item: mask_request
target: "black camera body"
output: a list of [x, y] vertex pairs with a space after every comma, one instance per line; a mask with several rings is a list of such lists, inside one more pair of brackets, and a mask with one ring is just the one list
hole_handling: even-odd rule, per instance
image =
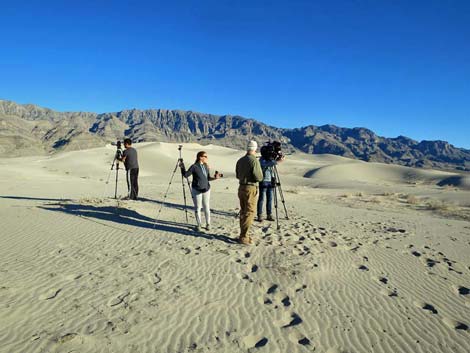
[[118, 140], [116, 143], [117, 148], [116, 151], [115, 158], [119, 160], [122, 158], [123, 151], [122, 149], [122, 145], [121, 141]]
[[274, 141], [272, 142], [267, 142], [261, 147], [260, 152], [262, 157], [266, 160], [273, 160], [278, 161], [284, 158], [284, 155], [281, 149], [281, 143], [278, 141]]

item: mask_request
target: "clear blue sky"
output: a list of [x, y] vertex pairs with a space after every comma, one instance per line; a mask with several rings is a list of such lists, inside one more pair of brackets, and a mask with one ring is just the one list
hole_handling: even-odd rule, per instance
[[0, 98], [22, 103], [31, 103], [62, 111], [114, 112], [129, 108], [145, 109], [150, 108], [180, 109], [217, 114], [236, 114], [280, 127], [332, 124], [347, 127], [366, 126], [382, 136], [393, 137], [403, 135], [416, 139], [442, 139], [460, 147], [470, 148], [470, 0], [416, 1], [412, 0], [286, 1], [127, 1], [0, 1]]

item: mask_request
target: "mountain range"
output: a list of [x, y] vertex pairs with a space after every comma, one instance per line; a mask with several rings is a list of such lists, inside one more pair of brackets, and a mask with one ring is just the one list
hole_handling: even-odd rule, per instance
[[206, 114], [189, 111], [156, 109], [144, 110], [131, 109], [113, 113], [60, 112], [30, 104], [21, 105], [11, 101], [0, 100], [0, 151], [3, 157], [13, 157], [29, 155], [47, 154], [64, 150], [75, 150], [101, 146], [129, 136], [134, 142], [154, 141], [211, 143], [239, 149], [243, 149], [248, 139], [254, 139], [261, 143], [271, 140], [282, 141], [283, 151], [293, 153], [298, 150], [311, 154], [331, 154], [368, 161], [398, 164], [408, 166], [449, 170], [470, 171], [470, 150], [455, 147], [444, 141], [418, 141], [402, 136], [394, 138], [380, 137], [367, 128], [344, 128], [331, 125], [316, 126], [312, 125], [293, 129], [278, 128], [250, 119], [239, 116]]

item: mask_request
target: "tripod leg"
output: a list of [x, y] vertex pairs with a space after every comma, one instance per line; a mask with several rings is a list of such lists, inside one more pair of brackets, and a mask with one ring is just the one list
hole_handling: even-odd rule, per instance
[[113, 198], [117, 199], [117, 191], [118, 179], [119, 165], [117, 162], [116, 167], [116, 171], [115, 186], [115, 197]]
[[277, 230], [279, 230], [280, 229], [278, 213], [278, 195], [277, 188], [278, 187], [274, 186], [273, 190], [274, 196], [273, 194], [274, 199], [274, 203], [276, 216], [276, 220]]
[[179, 163], [179, 159], [173, 171], [167, 188], [164, 195], [163, 200], [157, 213], [157, 217], [155, 218], [154, 225], [154, 229], [156, 225], [156, 224], [158, 220], [162, 209], [164, 204], [165, 204], [166, 199], [171, 185], [175, 174], [177, 169], [178, 169]]
[[109, 181], [110, 181], [111, 174], [114, 168], [115, 158], [113, 161], [110, 169], [106, 180], [103, 194], [103, 198], [105, 198], [107, 194]]
[[287, 210], [284, 197], [278, 172], [276, 166], [274, 166], [275, 176], [277, 182], [276, 183], [276, 187], [280, 188], [279, 189], [279, 195], [280, 195], [284, 210], [286, 217], [287, 221], [289, 219]]
[[189, 192], [189, 195], [190, 193], [192, 200], [193, 198], [193, 203], [195, 206], [195, 202], [194, 197], [191, 190], [191, 186], [188, 178], [184, 178], [186, 179]]
[[188, 215], [187, 204], [186, 191], [184, 181], [184, 177], [185, 176], [181, 175], [181, 179], [183, 191], [184, 202], [185, 208], [186, 223], [189, 223]]

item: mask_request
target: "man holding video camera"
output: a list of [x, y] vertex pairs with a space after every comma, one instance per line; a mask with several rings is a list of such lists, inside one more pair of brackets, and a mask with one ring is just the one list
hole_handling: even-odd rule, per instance
[[126, 170], [126, 178], [128, 187], [129, 195], [129, 199], [137, 200], [139, 188], [138, 187], [138, 181], [139, 167], [137, 155], [137, 151], [132, 147], [132, 142], [130, 138], [126, 138], [124, 141], [124, 145], [125, 149], [122, 154], [122, 157], [118, 159], [123, 162]]

